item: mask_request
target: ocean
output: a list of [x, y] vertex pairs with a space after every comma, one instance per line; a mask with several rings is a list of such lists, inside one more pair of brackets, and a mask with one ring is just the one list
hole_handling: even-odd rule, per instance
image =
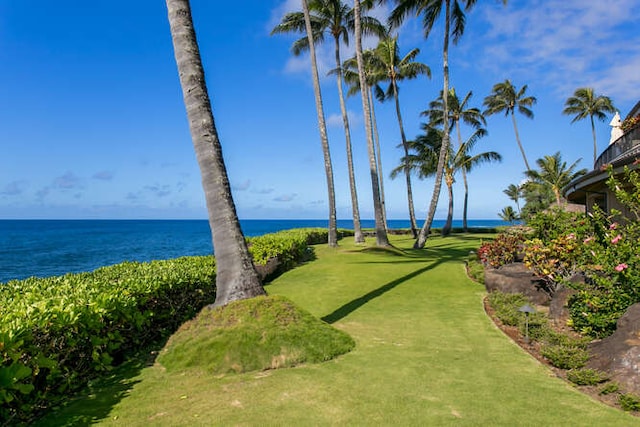
[[[0, 220], [0, 284], [13, 279], [22, 279], [33, 276], [46, 277], [93, 270], [100, 267], [127, 261], [148, 261], [156, 259], [169, 259], [183, 256], [206, 255], [213, 252], [208, 220]], [[327, 227], [327, 220], [240, 220], [245, 236], [257, 236], [287, 229], [305, 227]], [[469, 227], [493, 227], [507, 224], [499, 220], [468, 220]], [[409, 220], [388, 220], [389, 228], [409, 228]], [[352, 220], [338, 220], [338, 227], [352, 229]], [[362, 228], [374, 228], [374, 220], [362, 220]], [[443, 227], [444, 221], [435, 220], [433, 228]], [[454, 227], [461, 227], [461, 221], [454, 221]]]

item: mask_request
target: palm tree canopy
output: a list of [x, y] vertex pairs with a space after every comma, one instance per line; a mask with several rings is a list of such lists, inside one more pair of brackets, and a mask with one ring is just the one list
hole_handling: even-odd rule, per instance
[[369, 59], [368, 65], [371, 67], [371, 79], [376, 82], [385, 81], [389, 81], [389, 86], [385, 92], [380, 87], [376, 85], [376, 97], [381, 101], [394, 98], [394, 90], [398, 90], [397, 83], [402, 80], [415, 78], [420, 75], [425, 75], [430, 78], [431, 74], [430, 68], [425, 64], [414, 60], [421, 51], [417, 48], [413, 49], [401, 58], [398, 43], [398, 35], [394, 37], [387, 37], [380, 40]]
[[508, 222], [512, 223], [518, 219], [518, 216], [514, 210], [512, 206], [508, 206], [504, 208], [503, 208], [501, 212], [498, 214], [501, 219]]
[[519, 186], [515, 184], [510, 184], [504, 191], [503, 189], [503, 193], [509, 197], [509, 199], [517, 203], [520, 198], [521, 198], [522, 194], [522, 188]]
[[565, 103], [563, 114], [574, 116], [571, 123], [584, 119], [591, 116], [603, 121], [607, 118], [605, 113], [615, 113], [615, 108], [612, 101], [609, 97], [601, 95], [596, 97], [593, 88], [584, 87], [576, 89], [573, 96], [568, 98]]
[[525, 172], [526, 176], [535, 182], [550, 187], [556, 195], [556, 199], [562, 194], [562, 190], [574, 179], [587, 173], [587, 169], [576, 170], [577, 164], [582, 160], [579, 159], [569, 166], [562, 160], [560, 152], [557, 152], [553, 155], [547, 155], [541, 158], [536, 161], [539, 170], [529, 170]]
[[508, 79], [503, 82], [494, 85], [492, 89], [492, 93], [486, 97], [483, 103], [486, 106], [485, 115], [491, 115], [503, 112], [507, 115], [514, 114], [517, 107], [518, 112], [529, 118], [533, 118], [534, 114], [529, 107], [533, 106], [538, 100], [532, 96], [525, 96], [527, 89], [527, 84], [518, 90]]
[[[428, 37], [442, 11], [445, 2], [451, 0], [398, 0], [396, 8], [391, 13], [389, 19], [389, 23], [396, 28], [410, 15], [414, 14], [416, 16], [422, 15], [422, 23], [425, 33], [425, 37]], [[453, 0], [449, 22], [450, 26], [450, 34], [455, 45], [459, 40], [464, 32], [466, 21], [465, 12], [469, 11], [475, 4], [478, 0], [462, 0], [464, 1]]]
[[[462, 122], [476, 129], [486, 125], [486, 120], [479, 108], [468, 108], [469, 101], [472, 96], [472, 91], [468, 92], [462, 100], [458, 98], [455, 88], [450, 88], [447, 101], [448, 105], [448, 113], [450, 120], [451, 128], [457, 122]], [[431, 125], [436, 126], [442, 126], [444, 113], [443, 93], [440, 91], [440, 96], [429, 104], [429, 109], [421, 112], [421, 116], [428, 116]]]
[[[323, 43], [325, 34], [330, 34], [337, 40], [349, 46], [349, 34], [353, 32], [355, 27], [353, 9], [340, 0], [310, 0], [309, 5], [314, 44]], [[285, 15], [280, 23], [273, 28], [271, 35], [291, 32], [302, 33], [306, 32], [303, 12], [292, 12]], [[381, 36], [385, 34], [385, 27], [376, 19], [366, 15], [361, 17], [363, 34], [368, 34]], [[306, 36], [294, 42], [292, 46], [292, 51], [296, 57], [309, 49], [309, 42]]]

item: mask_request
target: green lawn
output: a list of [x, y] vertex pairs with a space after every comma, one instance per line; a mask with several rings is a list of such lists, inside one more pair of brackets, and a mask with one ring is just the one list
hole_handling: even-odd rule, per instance
[[508, 339], [485, 315], [482, 304], [485, 289], [466, 278], [463, 261], [469, 251], [476, 248], [482, 235], [456, 235], [446, 238], [430, 238], [424, 251], [410, 250], [413, 241], [405, 237], [391, 237], [397, 251], [383, 251], [355, 245], [345, 238], [338, 249], [316, 246], [317, 260], [286, 273], [267, 287], [269, 294], [284, 295], [305, 309], [351, 335], [356, 341], [356, 350], [329, 362], [276, 370], [221, 377], [194, 369], [176, 373], [168, 373], [158, 364], [146, 367], [132, 363], [115, 372], [106, 384], [95, 386], [93, 391], [42, 421], [40, 425], [86, 425], [92, 423], [127, 426], [165, 425], [169, 426], [226, 425], [369, 425], [422, 426], [458, 425], [551, 426], [576, 425], [619, 426], [640, 425], [639, 419], [594, 401], [558, 378]]

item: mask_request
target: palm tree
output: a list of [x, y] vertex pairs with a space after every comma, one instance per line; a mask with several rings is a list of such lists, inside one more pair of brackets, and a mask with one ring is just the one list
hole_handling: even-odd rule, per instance
[[511, 184], [506, 188], [508, 189], [503, 190], [503, 193], [509, 197], [509, 199], [515, 202], [518, 210], [518, 216], [520, 216], [521, 212], [520, 208], [519, 201], [522, 196], [522, 192], [523, 190], [521, 186], [515, 184]]
[[[461, 101], [456, 94], [455, 88], [450, 88], [448, 96], [448, 105], [450, 122], [450, 128], [456, 127], [458, 142], [458, 146], [462, 146], [462, 139], [460, 122], [461, 121], [475, 129], [480, 129], [484, 124], [486, 127], [486, 121], [480, 109], [467, 107], [473, 92], [469, 91]], [[441, 91], [439, 98], [429, 104], [430, 109], [422, 112], [421, 115], [429, 117], [431, 126], [442, 126], [444, 115], [444, 104], [443, 95]], [[468, 184], [466, 174], [464, 167], [461, 172], [465, 188], [465, 192], [463, 210], [463, 229], [467, 232], [468, 192]]]
[[[336, 64], [334, 72], [336, 76], [341, 112], [345, 134], [347, 161], [350, 187], [354, 228], [354, 237], [357, 244], [365, 241], [361, 230], [358, 200], [353, 162], [350, 126], [343, 91], [340, 52], [341, 41], [347, 46], [349, 42], [349, 35], [354, 29], [353, 10], [340, 0], [312, 0], [309, 4], [315, 43], [323, 41], [325, 32], [329, 34], [334, 38], [334, 53]], [[281, 22], [272, 30], [272, 34], [291, 32], [305, 32], [304, 12], [293, 12], [286, 15]], [[363, 15], [363, 28], [366, 33], [382, 34], [386, 31], [377, 19]], [[294, 42], [292, 49], [295, 56], [299, 55], [303, 52], [308, 51], [310, 46], [308, 37], [304, 37]]]
[[596, 96], [593, 88], [579, 88], [575, 90], [574, 95], [566, 100], [563, 114], [568, 115], [574, 115], [571, 123], [584, 119], [588, 116], [590, 118], [593, 140], [593, 162], [596, 163], [597, 155], [597, 151], [596, 134], [594, 122], [594, 116], [603, 122], [606, 118], [606, 113], [615, 113], [615, 108], [610, 98], [602, 95]]
[[201, 173], [216, 260], [216, 299], [213, 306], [221, 306], [236, 300], [251, 298], [265, 293], [255, 269], [240, 227], [232, 195], [212, 112], [188, 0], [166, 0], [169, 21], [176, 60], [193, 143]]
[[[384, 222], [380, 194], [380, 188], [375, 155], [373, 131], [371, 121], [364, 119], [365, 126], [370, 169], [370, 174], [372, 185], [372, 190], [374, 209], [376, 236], [376, 246], [389, 246], [388, 238]], [[356, 55], [360, 85], [361, 89], [367, 87], [367, 82], [365, 74], [365, 66], [363, 57], [362, 42], [362, 35], [360, 6], [360, 0], [354, 0]], [[371, 110], [368, 96], [364, 90], [360, 90], [363, 108], [363, 113], [365, 118], [371, 117]]]
[[579, 159], [568, 167], [566, 162], [562, 161], [560, 152], [556, 152], [553, 156], [547, 155], [537, 160], [536, 162], [540, 170], [530, 170], [526, 172], [527, 177], [535, 183], [545, 186], [551, 189], [555, 197], [557, 205], [560, 205], [562, 201], [562, 190], [574, 179], [587, 173], [587, 169], [575, 170], [581, 159]]
[[[421, 50], [416, 48], [412, 50], [403, 57], [400, 56], [397, 36], [393, 37], [389, 36], [380, 40], [370, 59], [370, 64], [374, 76], [373, 80], [377, 82], [388, 81], [389, 85], [385, 92], [376, 84], [376, 96], [381, 102], [390, 99], [394, 99], [396, 112], [404, 154], [408, 156], [408, 147], [404, 129], [400, 107], [398, 83], [406, 79], [413, 79], [421, 75], [426, 75], [430, 78], [430, 70], [428, 66], [414, 60]], [[417, 238], [417, 226], [412, 191], [410, 172], [405, 170], [408, 206], [411, 228], [414, 238]]]
[[[453, 185], [455, 181], [455, 176], [458, 171], [464, 171], [468, 172], [473, 168], [483, 163], [502, 161], [501, 155], [492, 151], [480, 153], [475, 155], [470, 154], [479, 139], [487, 134], [486, 129], [480, 128], [474, 131], [472, 135], [455, 150], [451, 149], [445, 164], [444, 177], [448, 192], [449, 199], [447, 219], [442, 231], [443, 236], [449, 235], [452, 227], [453, 209]], [[437, 164], [436, 159], [440, 150], [442, 142], [441, 131], [429, 126], [422, 126], [427, 130], [426, 134], [418, 137], [411, 145], [416, 154], [400, 160], [402, 165], [392, 171], [392, 176], [396, 176], [403, 167], [410, 170], [417, 170], [421, 178], [433, 175], [437, 172]], [[465, 182], [465, 190], [468, 190]]]
[[[465, 11], [471, 10], [477, 0], [464, 0], [460, 2], [456, 0], [397, 0], [398, 5], [391, 13], [389, 20], [394, 27], [398, 27], [406, 17], [412, 13], [423, 16], [423, 27], [427, 38], [430, 34], [436, 21], [444, 9], [443, 73], [443, 93], [449, 93], [449, 74], [448, 53], [450, 36], [453, 36], [453, 43], [457, 44], [464, 32], [466, 20]], [[449, 147], [449, 122], [444, 120], [444, 129], [441, 150], [439, 154], [433, 194], [430, 204], [427, 218], [414, 245], [415, 248], [423, 248], [430, 230], [438, 202], [444, 171], [444, 167]], [[444, 117], [448, 117], [448, 99], [444, 97], [443, 107]], [[505, 5], [507, 0], [502, 0]]]
[[521, 152], [527, 171], [531, 170], [522, 145], [520, 140], [516, 122], [515, 113], [516, 109], [527, 118], [533, 118], [533, 113], [529, 107], [533, 105], [537, 102], [536, 98], [532, 96], [525, 96], [527, 89], [527, 85], [525, 85], [518, 91], [507, 78], [504, 82], [494, 85], [491, 94], [485, 98], [484, 104], [487, 108], [483, 114], [490, 115], [502, 112], [511, 116], [517, 143]]
[[508, 206], [503, 208], [501, 212], [498, 214], [501, 219], [508, 222], [512, 225], [517, 219], [518, 221], [519, 217], [513, 209], [512, 206]]

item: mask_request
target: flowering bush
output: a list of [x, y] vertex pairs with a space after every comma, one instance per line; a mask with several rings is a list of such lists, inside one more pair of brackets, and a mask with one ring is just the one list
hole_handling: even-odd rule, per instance
[[[579, 291], [569, 300], [570, 322], [573, 327], [581, 332], [594, 337], [604, 337], [615, 331], [616, 321], [630, 305], [640, 301], [640, 225], [639, 221], [613, 220], [620, 217], [620, 212], [613, 211], [610, 217], [597, 209], [588, 216], [576, 216], [568, 222], [559, 221], [567, 214], [552, 213], [543, 218], [536, 218], [530, 225], [534, 226], [534, 235], [539, 236], [525, 243], [525, 265], [554, 285], [563, 284]], [[625, 171], [626, 181], [631, 183], [631, 190], [626, 190], [608, 167], [610, 177], [607, 183], [627, 210], [638, 218], [640, 214], [640, 178], [637, 171]], [[584, 283], [571, 283], [568, 278], [580, 271], [585, 277]]]
[[503, 265], [514, 262], [516, 260], [518, 253], [522, 251], [523, 243], [525, 240], [525, 235], [522, 233], [502, 233], [497, 235], [493, 241], [483, 243], [477, 251], [478, 256], [484, 265], [488, 265], [494, 268], [497, 268]]
[[637, 115], [637, 116], [626, 119], [622, 122], [620, 126], [624, 133], [628, 132], [640, 124], [640, 114]]

